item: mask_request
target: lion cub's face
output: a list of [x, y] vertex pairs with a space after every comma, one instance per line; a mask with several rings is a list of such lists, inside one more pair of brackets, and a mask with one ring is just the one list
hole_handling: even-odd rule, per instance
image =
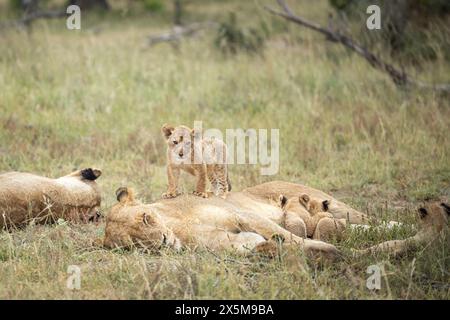
[[192, 158], [191, 157], [194, 136], [194, 131], [186, 126], [181, 126], [175, 127], [165, 124], [161, 129], [163, 134], [166, 139], [171, 160], [175, 162], [184, 163]]
[[315, 199], [311, 199], [307, 194], [303, 194], [299, 197], [299, 201], [302, 206], [312, 215], [314, 215], [320, 212], [327, 212], [329, 208], [329, 204], [330, 204], [329, 200], [319, 201]]
[[448, 221], [450, 214], [450, 206], [445, 203], [432, 203], [418, 209], [420, 220], [422, 227], [432, 227], [440, 231], [448, 225]]

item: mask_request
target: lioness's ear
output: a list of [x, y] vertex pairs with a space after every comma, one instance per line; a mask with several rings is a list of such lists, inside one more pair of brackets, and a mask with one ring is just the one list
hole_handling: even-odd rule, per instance
[[128, 191], [126, 187], [121, 187], [117, 189], [116, 192], [115, 191], [117, 201], [121, 202], [123, 198], [124, 200], [128, 195]]
[[445, 203], [441, 203], [441, 205], [444, 209], [445, 212], [449, 215], [450, 215], [450, 206]]
[[165, 138], [168, 139], [171, 135], [175, 128], [171, 125], [167, 124], [164, 124], [161, 129], [162, 132]]
[[283, 208], [286, 206], [288, 200], [287, 197], [283, 196], [285, 195], [280, 195], [279, 197], [280, 207]]
[[93, 168], [88, 168], [81, 170], [80, 174], [84, 179], [91, 180], [91, 181], [95, 180], [99, 177], [100, 177], [102, 173], [101, 170]]
[[310, 200], [309, 196], [306, 194], [302, 194], [299, 198], [300, 203], [304, 205], [308, 204], [308, 203]]
[[117, 189], [115, 193], [116, 195], [117, 201], [122, 202], [129, 201], [133, 201], [134, 199], [134, 194], [133, 189], [126, 187], [121, 187]]
[[424, 219], [428, 214], [428, 213], [427, 209], [426, 209], [422, 207], [418, 209], [421, 220], [422, 219]]
[[326, 213], [329, 209], [330, 202], [329, 200], [325, 200], [322, 202], [323, 208], [323, 209]]

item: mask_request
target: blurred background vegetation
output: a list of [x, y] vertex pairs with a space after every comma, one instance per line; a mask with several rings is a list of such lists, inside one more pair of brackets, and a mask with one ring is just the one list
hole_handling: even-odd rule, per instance
[[[445, 0], [328, 0], [330, 7], [326, 9], [328, 16], [328, 26], [338, 31], [348, 32], [363, 44], [371, 48], [378, 48], [389, 52], [390, 56], [403, 64], [416, 64], [424, 58], [428, 60], [437, 59], [438, 55], [445, 55], [445, 59], [449, 59], [450, 49], [447, 42], [442, 42], [441, 35], [432, 30], [448, 30], [450, 7], [450, 2]], [[150, 17], [162, 23], [172, 22], [177, 25], [187, 24], [200, 18], [207, 18], [221, 23], [216, 40], [217, 46], [227, 53], [234, 52], [239, 49], [250, 52], [258, 51], [263, 44], [265, 39], [276, 33], [283, 23], [274, 22], [268, 23], [267, 19], [260, 19], [256, 21], [247, 18], [244, 22], [237, 19], [235, 11], [223, 12], [201, 17], [198, 6], [225, 5], [234, 1], [226, 0], [130, 0], [126, 1], [116, 0], [2, 0], [0, 3], [4, 17], [12, 18], [38, 11], [59, 8], [72, 4], [78, 4], [83, 11], [96, 11], [97, 15], [106, 12], [112, 12], [124, 19], [128, 17], [145, 16]], [[373, 4], [380, 6], [382, 13], [382, 29], [377, 32], [368, 32], [364, 23], [367, 18], [366, 8]], [[256, 7], [271, 2], [257, 1], [252, 1]], [[250, 28], [244, 26], [249, 19], [253, 24]], [[435, 41], [442, 43], [443, 47], [436, 48]]]

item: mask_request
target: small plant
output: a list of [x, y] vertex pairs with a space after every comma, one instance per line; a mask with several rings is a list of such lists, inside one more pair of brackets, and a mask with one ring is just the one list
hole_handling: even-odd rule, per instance
[[265, 29], [262, 25], [260, 29], [252, 28], [245, 28], [238, 25], [236, 14], [231, 12], [227, 21], [221, 23], [215, 41], [216, 46], [223, 52], [227, 54], [235, 54], [240, 51], [244, 51], [250, 53], [256, 53], [263, 47], [265, 40]]

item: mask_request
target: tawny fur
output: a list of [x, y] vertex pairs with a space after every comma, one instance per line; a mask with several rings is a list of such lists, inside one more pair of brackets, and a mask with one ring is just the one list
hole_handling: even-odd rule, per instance
[[324, 241], [328, 241], [333, 238], [339, 241], [342, 240], [345, 231], [347, 226], [347, 219], [339, 219], [326, 217], [320, 220], [317, 224], [312, 238], [318, 240]]
[[178, 189], [180, 172], [182, 170], [187, 172], [197, 178], [196, 188], [194, 192], [195, 195], [206, 198], [208, 194], [206, 190], [206, 181], [209, 180], [212, 186], [213, 193], [224, 198], [226, 197], [227, 192], [231, 190], [231, 186], [228, 175], [227, 166], [227, 151], [225, 143], [218, 139], [201, 137], [202, 132], [197, 132], [185, 126], [174, 127], [165, 123], [161, 130], [167, 142], [167, 165], [168, 187], [167, 192], [162, 195], [163, 198], [172, 198], [179, 195]]
[[309, 195], [304, 194], [297, 198], [299, 199], [294, 198], [288, 199], [283, 195], [279, 195], [279, 206], [283, 209], [287, 223], [291, 219], [290, 216], [296, 216], [304, 222], [305, 226], [305, 231], [306, 237], [312, 238], [318, 240], [330, 239], [337, 231], [335, 226], [339, 225], [338, 223], [331, 214], [327, 212], [330, 201], [326, 200], [321, 202], [314, 199], [310, 199]]
[[[332, 214], [334, 218], [341, 219], [347, 219], [352, 224], [367, 224], [369, 220], [368, 216], [352, 208], [329, 195], [319, 190], [299, 184], [281, 181], [272, 181], [244, 189], [243, 192], [249, 193], [260, 199], [267, 201], [278, 201], [279, 195], [285, 195], [289, 200], [293, 198], [298, 199], [298, 195], [305, 194], [319, 201], [331, 200], [328, 212]], [[299, 205], [300, 208], [296, 208], [296, 212], [303, 215], [308, 214], [306, 210]]]
[[274, 201], [266, 201], [246, 192], [230, 192], [227, 197], [227, 202], [234, 205], [242, 211], [249, 211], [254, 212], [263, 217], [273, 222], [297, 236], [302, 238], [306, 238], [306, 227], [304, 222], [296, 213], [290, 212], [286, 212]]
[[32, 220], [38, 223], [53, 222], [60, 218], [71, 221], [79, 221], [86, 222], [90, 220], [94, 220], [98, 218], [101, 199], [100, 190], [97, 184], [94, 180], [101, 175], [101, 171], [97, 169], [86, 169], [76, 171], [68, 175], [57, 179], [53, 179], [28, 173], [14, 172], [5, 173], [0, 175], [0, 228], [11, 228], [24, 226]]

